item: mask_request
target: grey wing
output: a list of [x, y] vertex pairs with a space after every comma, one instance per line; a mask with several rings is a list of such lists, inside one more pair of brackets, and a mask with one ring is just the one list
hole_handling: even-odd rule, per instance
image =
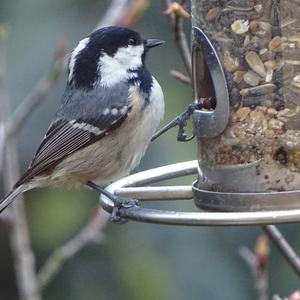
[[34, 157], [28, 169], [15, 185], [17, 187], [38, 175], [45, 174], [50, 171], [67, 156], [97, 141], [102, 138], [110, 132], [120, 126], [125, 120], [130, 109], [130, 106], [124, 104], [117, 106], [110, 102], [100, 107], [95, 107], [90, 114], [86, 115], [80, 119], [72, 119], [72, 116], [67, 114], [71, 112], [67, 109], [64, 118], [61, 113], [57, 114], [60, 118], [53, 122], [49, 128]]

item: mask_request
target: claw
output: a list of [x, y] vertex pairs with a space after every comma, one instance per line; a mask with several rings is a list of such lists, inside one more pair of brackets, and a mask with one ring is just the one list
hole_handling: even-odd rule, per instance
[[126, 220], [120, 217], [120, 212], [119, 214], [120, 209], [124, 208], [139, 207], [139, 203], [138, 200], [134, 199], [123, 198], [119, 197], [113, 196], [113, 199], [110, 199], [114, 202], [114, 206], [110, 219], [113, 222], [123, 224], [127, 222], [129, 220]]
[[191, 140], [195, 137], [192, 134], [189, 138], [185, 133], [185, 127], [187, 126], [187, 122], [190, 118], [195, 109], [200, 109], [202, 108], [202, 104], [197, 102], [192, 102], [194, 103], [189, 104], [187, 110], [182, 113], [169, 123], [158, 131], [152, 138], [151, 141], [153, 141], [159, 137], [161, 135], [170, 129], [176, 126], [180, 127], [179, 128], [177, 136], [177, 140], [181, 142], [186, 142]]

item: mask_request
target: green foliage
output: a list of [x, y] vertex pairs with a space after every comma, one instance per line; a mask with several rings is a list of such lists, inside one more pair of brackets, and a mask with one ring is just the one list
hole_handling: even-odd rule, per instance
[[87, 191], [83, 189], [66, 190], [56, 189], [45, 189], [32, 192], [33, 196], [29, 201], [34, 203], [29, 203], [28, 214], [30, 229], [32, 236], [33, 243], [39, 247], [45, 249], [52, 248], [59, 245], [72, 237], [87, 221], [89, 219], [96, 204], [95, 201], [91, 201], [92, 198], [89, 199]]

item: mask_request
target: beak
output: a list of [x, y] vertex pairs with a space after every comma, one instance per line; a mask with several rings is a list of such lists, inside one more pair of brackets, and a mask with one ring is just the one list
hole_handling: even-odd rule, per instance
[[164, 43], [165, 43], [165, 41], [157, 39], [148, 39], [144, 41], [144, 44], [147, 49], [155, 47], [160, 45]]

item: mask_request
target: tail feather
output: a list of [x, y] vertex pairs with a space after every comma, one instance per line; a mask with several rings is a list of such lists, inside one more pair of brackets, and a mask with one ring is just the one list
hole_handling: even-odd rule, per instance
[[23, 193], [26, 189], [27, 188], [23, 185], [21, 185], [15, 188], [3, 198], [0, 201], [0, 213], [9, 205], [10, 205], [19, 194]]

